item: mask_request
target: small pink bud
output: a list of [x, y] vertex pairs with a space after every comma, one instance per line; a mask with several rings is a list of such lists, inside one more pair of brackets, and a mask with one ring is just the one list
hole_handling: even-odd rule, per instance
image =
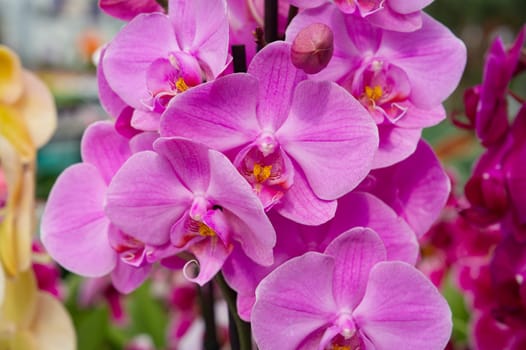
[[314, 74], [319, 72], [327, 66], [332, 56], [334, 47], [333, 42], [333, 32], [327, 25], [320, 23], [315, 23], [306, 27], [300, 31], [292, 43], [291, 57], [293, 65], [309, 74]]

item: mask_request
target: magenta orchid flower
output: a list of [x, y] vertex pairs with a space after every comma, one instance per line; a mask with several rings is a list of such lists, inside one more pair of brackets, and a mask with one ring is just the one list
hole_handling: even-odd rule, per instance
[[208, 282], [221, 268], [225, 260], [234, 248], [234, 242], [238, 242], [245, 254], [259, 264], [268, 265], [273, 263], [272, 249], [275, 244], [275, 231], [266, 215], [260, 202], [248, 184], [223, 154], [199, 144], [183, 139], [159, 139], [153, 144], [156, 152], [146, 151], [135, 154], [127, 161], [115, 176], [108, 191], [106, 212], [113, 223], [139, 241], [156, 246], [172, 245], [179, 251], [188, 250], [195, 255], [199, 263], [199, 273], [193, 277], [193, 261], [186, 264], [185, 271], [189, 279], [200, 284]]
[[404, 261], [410, 264], [415, 264], [418, 254], [418, 244], [416, 236], [409, 226], [387, 205], [371, 194], [356, 192], [351, 192], [339, 200], [335, 217], [327, 223], [317, 227], [301, 225], [277, 215], [270, 216], [277, 233], [277, 242], [274, 250], [275, 258], [274, 264], [270, 266], [260, 266], [251, 261], [240, 251], [234, 252], [224, 265], [223, 272], [224, 276], [229, 285], [237, 292], [237, 308], [239, 316], [246, 321], [250, 321], [250, 316], [255, 299], [255, 291], [257, 286], [265, 276], [290, 259], [311, 251], [322, 253], [332, 241], [354, 227], [367, 227], [375, 231], [382, 241], [386, 248], [387, 259]]
[[335, 199], [349, 192], [366, 176], [377, 147], [377, 137], [375, 125], [365, 109], [342, 88], [333, 83], [308, 81], [304, 73], [293, 66], [290, 57], [290, 44], [277, 42], [269, 45], [257, 54], [249, 67], [248, 74], [235, 74], [220, 78], [213, 82], [204, 84], [174, 98], [161, 121], [161, 136], [181, 136], [199, 141], [228, 155], [239, 171], [251, 185], [267, 210], [273, 207], [282, 215], [300, 223], [316, 225], [328, 221], [334, 214], [336, 207]]
[[157, 130], [160, 117], [172, 97], [205, 80], [211, 80], [221, 73], [228, 63], [228, 26], [226, 0], [170, 0], [168, 15], [161, 13], [141, 14], [127, 24], [107, 47], [100, 65], [99, 79], [103, 79], [106, 93], [110, 92], [110, 96], [102, 99], [107, 100], [118, 98], [134, 109], [131, 125], [142, 130]]
[[319, 73], [311, 76], [314, 79], [334, 81], [343, 86], [366, 107], [378, 126], [380, 137], [380, 146], [374, 161], [374, 168], [385, 167], [404, 159], [414, 151], [420, 137], [420, 129], [439, 123], [445, 116], [445, 112], [441, 104], [453, 91], [460, 79], [466, 62], [466, 50], [464, 44], [445, 27], [423, 13], [423, 26], [413, 33], [402, 33], [380, 29], [375, 27], [365, 20], [355, 16], [345, 16], [333, 5], [328, 4], [319, 8], [306, 10], [296, 16], [287, 30], [287, 41], [292, 41], [302, 29], [314, 23], [323, 23], [330, 27], [334, 34], [334, 47], [333, 56], [327, 67]]
[[128, 21], [132, 19], [136, 16], [142, 13], [163, 12], [163, 8], [158, 4], [156, 0], [99, 0], [99, 6], [103, 11], [109, 15], [122, 20]]
[[422, 9], [431, 3], [434, 0], [289, 0], [292, 5], [304, 8], [309, 8], [318, 7], [327, 3], [332, 2], [345, 14], [355, 14], [365, 19], [374, 25], [385, 29], [402, 32], [411, 32], [421, 28], [423, 20], [422, 17]]
[[52, 190], [42, 219], [41, 230], [43, 244], [51, 256], [60, 264], [74, 273], [89, 277], [100, 277], [110, 273], [114, 284], [118, 290], [124, 293], [130, 292], [141, 284], [147, 276], [151, 268], [151, 264], [170, 250], [163, 247], [150, 247], [116, 228], [107, 217], [104, 212], [107, 188], [113, 176], [120, 167], [132, 154], [128, 140], [116, 133], [111, 123], [99, 122], [91, 125], [86, 131], [82, 141], [82, 163], [71, 166], [61, 174]]
[[474, 88], [470, 91], [477, 91], [479, 100], [476, 109], [475, 123], [477, 136], [479, 137], [483, 145], [487, 146], [498, 143], [505, 137], [509, 127], [507, 102], [506, 98], [508, 94], [508, 86], [518, 66], [521, 50], [525, 41], [526, 33], [526, 27], [524, 27], [519, 34], [511, 47], [507, 51], [500, 37], [493, 42], [485, 62], [483, 80], [482, 84]]
[[448, 342], [452, 328], [451, 313], [447, 303], [436, 288], [423, 274], [407, 263], [395, 261], [386, 261], [386, 252], [381, 240], [373, 231], [365, 228], [355, 228], [334, 240], [323, 253], [310, 252], [286, 262], [266, 277], [256, 289], [256, 301], [251, 318], [254, 337], [259, 349], [347, 349], [352, 350], [367, 349], [442, 350]]

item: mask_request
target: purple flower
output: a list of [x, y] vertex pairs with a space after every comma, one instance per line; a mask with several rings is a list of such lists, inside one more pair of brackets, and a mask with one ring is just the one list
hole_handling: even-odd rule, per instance
[[450, 337], [452, 327], [451, 313], [446, 302], [438, 291], [426, 277], [412, 266], [403, 262], [385, 261], [386, 253], [382, 242], [373, 231], [362, 228], [355, 228], [333, 241], [323, 253], [310, 252], [286, 262], [263, 280], [256, 290], [256, 301], [252, 314], [252, 327], [255, 340], [261, 350], [286, 348], [291, 349], [402, 349], [406, 350], [443, 349]]
[[61, 265], [75, 273], [89, 277], [100, 277], [110, 273], [114, 284], [119, 291], [126, 293], [134, 289], [143, 282], [151, 268], [151, 264], [166, 253], [165, 248], [148, 246], [117, 229], [104, 214], [107, 188], [114, 174], [132, 153], [127, 139], [117, 134], [111, 123], [99, 122], [91, 125], [86, 131], [82, 141], [82, 157], [84, 162], [70, 167], [59, 176], [50, 194], [42, 220], [41, 229], [42, 241], [49, 254]]
[[322, 23], [330, 26], [334, 34], [334, 49], [333, 56], [327, 67], [319, 73], [311, 76], [313, 79], [334, 81], [344, 87], [367, 108], [378, 126], [380, 138], [380, 146], [373, 165], [374, 168], [389, 166], [405, 158], [414, 151], [420, 137], [420, 129], [439, 123], [445, 116], [445, 112], [441, 104], [458, 84], [466, 62], [466, 50], [464, 44], [445, 27], [428, 16], [424, 14], [422, 28], [410, 34], [378, 29], [365, 20], [355, 16], [345, 16], [333, 5], [328, 4], [319, 8], [306, 10], [296, 16], [287, 30], [287, 41], [292, 41], [300, 30], [313, 23]]
[[[99, 78], [105, 80], [105, 93], [111, 96], [101, 98], [107, 100], [117, 97], [126, 104], [134, 108], [132, 126], [142, 130], [156, 130], [162, 113], [173, 96], [185, 91], [190, 87], [200, 84], [204, 80], [210, 80], [216, 77], [225, 67], [228, 62], [228, 25], [225, 0], [196, 0], [190, 1], [170, 0], [168, 16], [162, 13], [142, 14], [136, 17], [125, 26], [107, 47], [100, 65]], [[106, 105], [113, 104], [106, 101]]]
[[239, 316], [248, 321], [255, 299], [255, 289], [262, 279], [271, 272], [290, 259], [310, 251], [323, 252], [332, 241], [349, 230], [358, 227], [368, 227], [376, 232], [385, 246], [388, 260], [400, 260], [411, 264], [415, 264], [418, 254], [418, 245], [415, 234], [405, 222], [390, 207], [374, 196], [366, 193], [352, 192], [338, 200], [338, 207], [335, 217], [327, 223], [317, 227], [301, 225], [276, 215], [270, 215], [272, 222], [276, 228], [277, 242], [274, 250], [275, 258], [274, 264], [270, 266], [261, 266], [254, 263], [239, 251], [233, 253], [223, 268], [223, 274], [228, 283], [237, 293], [237, 303]]
[[[345, 14], [356, 14], [365, 19], [375, 26], [390, 30], [404, 32], [410, 32], [419, 29], [422, 25], [422, 14], [421, 10], [434, 0], [338, 0], [333, 0], [334, 4]], [[296, 6], [304, 8], [311, 8], [320, 6], [326, 4], [330, 0], [290, 0], [290, 3]]]
[[106, 212], [114, 224], [140, 241], [155, 246], [173, 245], [177, 251], [188, 250], [194, 254], [199, 262], [199, 272], [195, 277], [192, 268], [195, 262], [186, 263], [185, 271], [189, 279], [203, 285], [216, 274], [234, 247], [234, 242], [238, 242], [245, 254], [259, 264], [268, 265], [273, 263], [272, 249], [275, 244], [275, 231], [266, 215], [260, 202], [250, 187], [225, 156], [202, 145], [183, 139], [159, 139], [153, 144], [156, 152], [146, 151], [135, 154], [127, 161], [115, 176], [108, 190]]
[[183, 136], [203, 143], [228, 155], [239, 171], [253, 187], [267, 210], [273, 207], [283, 216], [304, 224], [321, 224], [332, 217], [336, 208], [336, 199], [351, 191], [367, 174], [377, 146], [377, 136], [374, 124], [368, 114], [359, 103], [342, 88], [333, 83], [308, 81], [305, 74], [293, 66], [290, 59], [290, 45], [282, 42], [277, 42], [269, 45], [256, 56], [249, 67], [248, 74], [233, 74], [195, 88], [174, 98], [161, 123], [161, 136]]
[[475, 123], [477, 135], [480, 139], [483, 145], [487, 146], [499, 142], [505, 136], [509, 126], [508, 117], [508, 111], [506, 98], [508, 94], [508, 86], [518, 66], [521, 50], [525, 40], [526, 30], [525, 26], [517, 37], [511, 48], [506, 49], [500, 37], [493, 42], [485, 61], [483, 81], [476, 91], [480, 94], [476, 112]]

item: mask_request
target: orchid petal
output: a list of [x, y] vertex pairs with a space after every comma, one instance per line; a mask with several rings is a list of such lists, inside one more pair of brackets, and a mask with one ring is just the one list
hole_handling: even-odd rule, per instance
[[[281, 349], [285, 343], [289, 349], [298, 349], [303, 340], [312, 334], [326, 327], [332, 320], [337, 309], [332, 296], [332, 288], [333, 280], [331, 271], [334, 267], [334, 259], [329, 256], [313, 252], [309, 252], [302, 256], [288, 261], [276, 269], [261, 282], [256, 290], [256, 300], [251, 317], [253, 333], [257, 344], [261, 349]], [[322, 333], [318, 333], [321, 340]], [[304, 271], [309, 271], [308, 275]]]
[[[422, 14], [423, 20], [423, 27], [415, 33], [400, 33], [392, 31], [385, 31], [383, 41], [391, 44], [380, 48], [377, 55], [389, 57], [389, 62], [403, 69], [407, 74], [411, 83], [411, 101], [420, 108], [433, 108], [440, 104], [451, 94], [458, 84], [462, 75], [466, 61], [466, 48], [462, 41], [454, 36], [446, 27], [426, 14]], [[429, 91], [429, 81], [433, 82], [432, 91]]]
[[365, 291], [371, 268], [378, 262], [385, 260], [386, 256], [386, 250], [379, 236], [374, 231], [367, 228], [357, 227], [344, 233], [334, 240], [327, 248], [324, 253], [333, 257], [335, 261], [333, 276], [333, 290], [335, 301], [341, 308], [346, 307], [354, 309], [361, 300]]
[[248, 69], [248, 73], [258, 79], [259, 83], [259, 95], [257, 111], [257, 117], [261, 128], [274, 131], [278, 129], [288, 117], [293, 95], [295, 90], [294, 87], [301, 81], [306, 79], [306, 74], [293, 65], [290, 57], [291, 53], [291, 48], [290, 44], [282, 42], [276, 42], [268, 45], [254, 57]]
[[133, 155], [116, 174], [108, 188], [106, 212], [113, 223], [125, 232], [145, 243], [153, 245], [162, 245], [168, 242], [172, 225], [185, 213], [192, 201], [192, 194], [179, 181], [169, 161], [151, 151], [145, 151]]
[[0, 102], [8, 104], [14, 103], [19, 98], [23, 91], [24, 87], [22, 76], [22, 68], [19, 57], [10, 49], [4, 45], [0, 45]]
[[378, 144], [378, 138], [375, 124], [365, 109], [346, 91], [334, 83], [306, 81], [299, 84], [296, 89], [289, 117], [276, 134], [283, 148], [300, 166], [304, 172], [308, 182], [315, 194], [322, 199], [329, 200], [338, 198], [352, 190], [369, 172], [372, 159]]
[[100, 0], [99, 3], [100, 8], [106, 13], [116, 18], [127, 21], [131, 20], [138, 15], [142, 13], [157, 12], [162, 12], [163, 10], [161, 6], [154, 0], [136, 0], [132, 1], [126, 0]]
[[362, 301], [353, 312], [353, 317], [357, 325], [378, 350], [389, 349], [419, 350], [424, 349], [437, 350], [444, 349], [450, 337], [452, 328], [451, 313], [447, 303], [436, 288], [422, 273], [405, 262], [379, 262], [371, 270], [365, 294]]
[[117, 171], [122, 165], [131, 155], [128, 140], [116, 132], [115, 128], [111, 122], [100, 121], [92, 124], [86, 129], [82, 139], [81, 148], [82, 158], [84, 162], [92, 164], [98, 169], [106, 184], [109, 184], [111, 180]]
[[105, 217], [103, 209], [107, 185], [96, 168], [92, 164], [84, 163], [74, 165], [64, 171], [57, 180], [50, 194], [43, 217], [41, 227], [42, 242], [51, 256], [60, 264], [69, 270], [78, 274], [89, 277], [100, 277], [110, 272], [115, 267], [115, 254], [108, 241], [109, 220]]
[[144, 108], [143, 102], [151, 97], [146, 86], [147, 79], [146, 74], [152, 62], [159, 58], [167, 58], [172, 51], [177, 51], [178, 47], [170, 21], [167, 16], [159, 13], [143, 14], [136, 17], [125, 26], [107, 47], [104, 56], [103, 64], [105, 76], [110, 87], [125, 103], [135, 108]]
[[281, 215], [293, 221], [306, 225], [319, 225], [328, 221], [334, 217], [337, 205], [337, 200], [329, 201], [320, 199], [315, 195], [307, 182], [304, 174], [297, 168], [294, 174], [294, 182], [280, 202], [273, 207]]
[[360, 192], [352, 192], [338, 200], [338, 208], [334, 219], [329, 223], [331, 226], [328, 235], [334, 237], [342, 232], [354, 227], [360, 226], [370, 228], [376, 232], [385, 246], [388, 260], [400, 260], [414, 265], [419, 255], [419, 245], [415, 234], [403, 218], [399, 217], [397, 213], [389, 206], [375, 196], [368, 193]]
[[132, 266], [123, 262], [119, 259], [118, 259], [114, 270], [112, 271], [111, 276], [112, 282], [115, 288], [121, 293], [126, 294], [130, 293], [140, 286], [147, 278], [152, 268], [151, 264], [139, 267]]
[[209, 200], [220, 206], [231, 213], [239, 220], [229, 219], [233, 226], [234, 238], [240, 242], [243, 249], [248, 256], [257, 263], [264, 265], [270, 265], [273, 261], [272, 249], [276, 241], [275, 231], [264, 211], [262, 204], [253, 192], [251, 187], [239, 173], [225, 156], [216, 151], [209, 150], [210, 170], [210, 184], [206, 196]]
[[54, 350], [58, 349], [69, 350], [75, 350], [77, 345], [75, 330], [70, 316], [60, 301], [47, 293], [39, 292], [37, 298], [37, 303], [35, 312], [30, 329], [39, 350]]
[[380, 142], [378, 150], [373, 161], [372, 169], [376, 169], [391, 166], [405, 159], [414, 152], [421, 137], [422, 129], [418, 128], [417, 129], [401, 128], [389, 123], [385, 123], [378, 125], [378, 129]]
[[169, 16], [176, 34], [178, 42], [182, 50], [193, 53], [198, 59], [206, 64], [214, 77], [220, 74], [227, 62], [228, 50], [228, 38], [229, 28], [227, 14], [226, 0], [195, 0], [191, 1], [177, 0], [170, 0], [169, 5]]
[[174, 97], [164, 114], [161, 123], [160, 133], [162, 137], [175, 136], [182, 136], [203, 143], [212, 148], [223, 151], [243, 145], [254, 140], [260, 132], [256, 117], [256, 107], [258, 99], [258, 83], [256, 79], [246, 74], [232, 74], [208, 83], [202, 84]]
[[186, 139], [174, 138], [160, 138], [154, 145], [155, 151], [169, 161], [172, 167], [177, 174], [178, 178], [187, 189], [194, 193], [204, 193], [208, 187], [210, 179], [210, 167], [208, 157], [208, 148], [202, 144], [196, 143]]
[[187, 279], [202, 286], [208, 282], [219, 272], [228, 256], [232, 250], [232, 246], [226, 247], [216, 236], [191, 245], [189, 249], [196, 257], [198, 260], [199, 271], [196, 277], [192, 277], [192, 272], [188, 270], [197, 263], [193, 260], [186, 264], [183, 270]]
[[32, 73], [24, 71], [22, 76], [24, 84], [24, 91], [20, 97], [13, 106], [22, 114], [24, 120], [34, 145], [38, 148], [47, 143], [55, 131], [57, 124], [57, 113], [53, 97], [46, 85]]

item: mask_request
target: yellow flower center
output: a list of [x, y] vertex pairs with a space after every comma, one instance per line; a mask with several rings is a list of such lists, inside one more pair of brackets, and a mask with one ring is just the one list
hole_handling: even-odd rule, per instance
[[256, 163], [255, 165], [254, 163], [253, 173], [255, 178], [258, 183], [261, 183], [267, 180], [271, 175], [272, 165], [264, 166], [259, 165], [261, 164]]
[[373, 87], [369, 86], [366, 86], [365, 89], [365, 94], [367, 97], [375, 102], [377, 102], [383, 95], [383, 91], [381, 86], [377, 85]]
[[199, 226], [198, 231], [201, 236], [209, 237], [213, 237], [216, 236], [216, 232], [204, 223], [199, 223]]
[[183, 92], [189, 89], [189, 86], [186, 84], [185, 80], [181, 77], [179, 77], [175, 84], [175, 86], [178, 92]]

